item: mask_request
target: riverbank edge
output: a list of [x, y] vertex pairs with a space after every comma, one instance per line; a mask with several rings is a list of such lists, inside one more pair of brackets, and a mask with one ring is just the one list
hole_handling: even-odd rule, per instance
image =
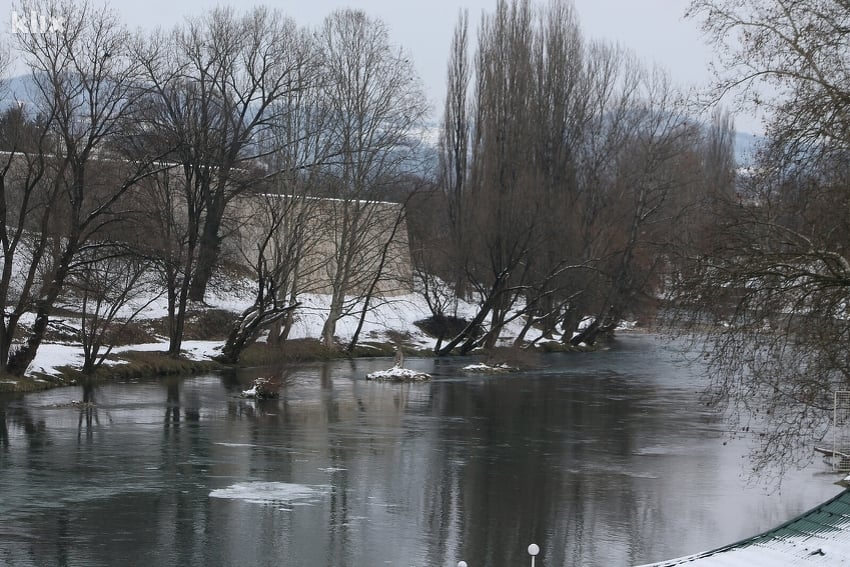
[[[248, 348], [237, 364], [229, 364], [214, 360], [195, 360], [184, 357], [173, 357], [161, 351], [138, 351], [128, 350], [108, 358], [113, 364], [105, 364], [89, 374], [70, 366], [57, 367], [58, 374], [34, 373], [23, 378], [0, 374], [0, 393], [31, 393], [55, 388], [73, 386], [85, 381], [102, 382], [149, 379], [178, 376], [191, 376], [207, 372], [259, 367], [281, 364], [294, 364], [356, 358], [391, 358], [395, 355], [396, 344], [385, 342], [365, 342], [359, 345], [351, 352], [326, 347], [315, 339], [298, 339], [277, 347], [258, 342]], [[533, 351], [539, 353], [576, 353], [593, 352], [600, 349], [602, 345], [586, 346], [576, 346], [560, 343], [550, 342], [534, 345]], [[424, 358], [437, 357], [432, 350], [404, 347], [405, 356]], [[470, 355], [487, 355], [486, 351], [476, 350]]]

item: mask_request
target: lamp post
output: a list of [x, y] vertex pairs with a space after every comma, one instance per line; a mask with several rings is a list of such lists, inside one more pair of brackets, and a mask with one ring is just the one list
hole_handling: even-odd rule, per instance
[[538, 545], [532, 543], [528, 548], [528, 553], [531, 557], [531, 567], [535, 567], [535, 557], [539, 554], [540, 550]]

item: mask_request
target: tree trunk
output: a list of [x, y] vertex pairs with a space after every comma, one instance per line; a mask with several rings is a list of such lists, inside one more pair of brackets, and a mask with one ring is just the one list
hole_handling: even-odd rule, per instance
[[321, 335], [323, 344], [328, 348], [334, 348], [335, 344], [334, 337], [337, 322], [341, 316], [344, 298], [342, 290], [336, 290], [333, 294], [329, 311], [328, 316], [323, 326]]
[[169, 339], [169, 346], [168, 355], [174, 357], [179, 357], [181, 349], [185, 326], [187, 304], [188, 282], [184, 281], [176, 297], [177, 301], [175, 307], [175, 312], [173, 318], [173, 324], [172, 335]]
[[246, 346], [249, 339], [250, 331], [241, 327], [240, 325], [234, 325], [222, 349], [221, 354], [216, 357], [217, 360], [229, 364], [234, 364], [238, 363], [240, 355]]
[[563, 333], [560, 341], [564, 344], [572, 343], [571, 342], [573, 334], [576, 330], [579, 323], [579, 317], [577, 309], [574, 305], [569, 305], [563, 315], [562, 326]]
[[267, 309], [261, 305], [255, 305], [245, 310], [232, 327], [221, 353], [216, 359], [226, 363], [233, 364], [238, 362], [243, 351], [255, 341], [262, 329], [277, 323], [299, 306], [297, 304], [284, 308], [277, 308]]
[[489, 301], [485, 301], [476, 317], [453, 339], [443, 347], [436, 354], [439, 356], [445, 356], [451, 354], [451, 351], [459, 345], [463, 341], [471, 338], [474, 332], [486, 318], [491, 308], [491, 305]]
[[356, 346], [365, 321], [366, 316], [368, 312], [373, 290], [371, 287], [369, 292], [364, 299], [364, 304], [359, 317], [357, 326], [347, 347], [345, 352], [352, 353]]
[[479, 311], [471, 322], [453, 339], [437, 352], [437, 356], [446, 356], [462, 342], [466, 341], [461, 350], [462, 353], [466, 353], [474, 347], [475, 340], [473, 334], [477, 328], [481, 325], [495, 305], [498, 299], [498, 295], [503, 291], [503, 284], [509, 275], [507, 271], [504, 271], [497, 275]]
[[270, 346], [274, 346], [276, 347], [281, 345], [285, 339], [283, 336], [284, 329], [284, 325], [283, 321], [279, 320], [270, 325], [269, 332], [267, 342]]
[[513, 343], [515, 347], [521, 347], [525, 341], [526, 336], [528, 331], [532, 328], [535, 322], [534, 316], [530, 314], [526, 314], [526, 321], [522, 328], [520, 332], [515, 339]]
[[278, 337], [278, 344], [281, 344], [288, 339], [290, 333], [292, 329], [294, 322], [294, 310], [289, 312], [283, 320], [283, 324]]
[[75, 236], [70, 236], [68, 240], [75, 239], [69, 242], [58, 263], [56, 271], [41, 293], [41, 298], [38, 302], [35, 321], [25, 345], [9, 357], [6, 370], [14, 376], [23, 376], [29, 366], [35, 358], [38, 349], [43, 341], [55, 302], [61, 291], [72, 261], [76, 253]]
[[194, 271], [192, 275], [188, 298], [192, 301], [203, 302], [208, 284], [219, 258], [222, 240], [220, 233], [224, 208], [224, 204], [218, 204], [216, 199], [208, 208], [200, 238], [198, 242], [198, 255]]

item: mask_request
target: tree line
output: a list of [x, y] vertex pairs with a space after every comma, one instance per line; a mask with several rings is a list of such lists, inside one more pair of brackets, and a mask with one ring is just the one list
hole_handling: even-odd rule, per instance
[[[432, 307], [434, 326], [446, 341], [435, 349], [441, 354], [495, 345], [506, 324], [521, 317], [524, 324], [514, 343], [523, 345], [559, 336], [564, 343], [591, 344], [625, 318], [652, 314], [664, 289], [664, 277], [676, 259], [667, 251], [673, 243], [693, 250], [707, 235], [703, 213], [716, 199], [733, 193], [733, 129], [729, 114], [718, 110], [706, 122], [693, 119], [688, 93], [675, 87], [663, 70], [645, 65], [629, 51], [609, 43], [584, 39], [571, 1], [561, 0], [541, 5], [519, 0], [497, 2], [494, 12], [485, 15], [477, 29], [477, 49], [471, 45], [468, 15], [461, 13], [455, 32], [449, 62], [437, 184], [431, 205], [440, 220], [416, 250], [417, 275]], [[471, 321], [456, 321], [456, 297], [467, 297], [479, 305]], [[433, 279], [438, 275], [455, 293], [445, 294]], [[532, 341], [525, 338], [532, 325], [541, 331]]]
[[[85, 369], [94, 369], [109, 353], [112, 334], [154, 299], [165, 297], [170, 355], [179, 355], [189, 312], [205, 297], [218, 268], [231, 260], [256, 283], [252, 302], [231, 327], [221, 358], [232, 362], [264, 332], [271, 344], [287, 340], [301, 297], [319, 277], [330, 302], [320, 340], [336, 349], [336, 325], [343, 317], [356, 317], [361, 324], [346, 349], [351, 350], [394, 262], [393, 247], [410, 233], [416, 287], [432, 308], [429, 327], [438, 337], [435, 352], [442, 355], [496, 345], [509, 322], [523, 321], [518, 347], [557, 337], [568, 344], [592, 343], [626, 317], [653, 311], [669, 278], [714, 237], [706, 210], [734, 197], [732, 127], [730, 115], [718, 110], [707, 121], [693, 118], [688, 94], [676, 88], [662, 70], [646, 66], [624, 48], [584, 38], [572, 4], [567, 0], [538, 5], [526, 0], [501, 0], [480, 20], [473, 47], [467, 14], [460, 13], [452, 43], [436, 160], [423, 158], [422, 135], [428, 108], [410, 56], [390, 41], [386, 24], [358, 10], [338, 10], [310, 30], [275, 10], [217, 8], [165, 30], [131, 32], [112, 8], [73, 0], [25, 0], [14, 5], [17, 14], [42, 14], [64, 25], [46, 33], [12, 33], [4, 67], [22, 63], [28, 70], [25, 92], [9, 91], [16, 100], [0, 117], [0, 240], [3, 256], [0, 297], [5, 309], [0, 336], [0, 361], [7, 372], [23, 375], [46, 336], [51, 318], [70, 294], [81, 307]], [[476, 304], [476, 313], [467, 321], [456, 316], [459, 297]]]
[[[245, 11], [219, 7], [167, 30], [131, 33], [112, 8], [68, 0], [16, 3], [16, 14], [37, 14], [63, 25], [46, 33], [13, 32], [6, 66], [22, 62], [30, 72], [19, 92], [8, 93], [17, 100], [0, 117], [0, 190], [0, 236], [3, 258], [0, 298], [6, 310], [0, 336], [0, 358], [6, 371], [21, 376], [33, 360], [65, 293], [81, 300], [86, 370], [102, 362], [117, 322], [135, 315], [125, 307], [131, 298], [166, 296], [169, 354], [179, 355], [189, 309], [203, 299], [215, 270], [223, 261], [223, 249], [245, 222], [244, 212], [255, 221], [250, 239], [239, 240], [234, 254], [257, 284], [253, 304], [235, 322], [222, 357], [235, 362], [243, 348], [269, 327], [277, 325], [275, 338], [285, 338], [286, 324], [305, 288], [306, 271], [322, 271], [333, 299], [322, 335], [332, 342], [337, 321], [351, 312], [353, 291], [371, 288], [362, 278], [379, 279], [388, 235], [376, 234], [376, 224], [401, 226], [403, 209], [375, 205], [391, 197], [416, 169], [417, 130], [426, 110], [422, 88], [407, 54], [389, 42], [387, 26], [357, 10], [332, 12], [317, 29], [304, 29], [279, 12], [260, 7]], [[303, 260], [317, 241], [318, 226], [335, 243], [333, 257], [321, 264], [305, 266]], [[30, 326], [19, 325], [31, 312], [35, 318]], [[364, 277], [360, 265], [377, 266]], [[250, 200], [250, 207], [235, 205], [241, 198]]]

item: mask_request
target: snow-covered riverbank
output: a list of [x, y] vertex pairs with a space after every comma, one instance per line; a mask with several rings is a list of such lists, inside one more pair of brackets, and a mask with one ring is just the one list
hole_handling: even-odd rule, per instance
[[[369, 311], [360, 332], [360, 342], [393, 344], [401, 342], [407, 348], [419, 350], [432, 350], [436, 340], [418, 327], [415, 323], [432, 315], [425, 300], [420, 294], [413, 293], [379, 300]], [[62, 368], [81, 369], [83, 364], [82, 344], [67, 340], [59, 342], [46, 342], [39, 348], [36, 358], [27, 371], [27, 375], [60, 375]], [[291, 339], [318, 339], [329, 307], [330, 296], [316, 294], [303, 294], [289, 337]], [[208, 296], [206, 305], [197, 310], [222, 310], [236, 315], [249, 306], [253, 297], [248, 283], [225, 290], [220, 289]], [[128, 363], [121, 356], [129, 352], [165, 353], [168, 349], [168, 338], [153, 334], [146, 341], [114, 347], [104, 365], [119, 365]], [[184, 358], [195, 361], [211, 361], [221, 351], [227, 329], [221, 329], [221, 338], [214, 340], [185, 340], [182, 344]], [[136, 315], [135, 320], [144, 325], [166, 316], [167, 308], [164, 298], [152, 300], [140, 297], [139, 302], [149, 303]], [[351, 315], [340, 320], [335, 335], [340, 344], [347, 344], [357, 330], [359, 305], [352, 301]], [[68, 336], [81, 328], [80, 318], [65, 316], [57, 319], [55, 325], [60, 326]], [[520, 317], [507, 325], [502, 335], [501, 344], [510, 344], [521, 329], [523, 321]], [[474, 304], [458, 300], [457, 317], [469, 319], [477, 312]], [[525, 335], [527, 340], [533, 340], [540, 335], [533, 329]], [[140, 307], [129, 303], [124, 309], [129, 314]], [[63, 307], [68, 311], [74, 311], [79, 307], [67, 302]]]

